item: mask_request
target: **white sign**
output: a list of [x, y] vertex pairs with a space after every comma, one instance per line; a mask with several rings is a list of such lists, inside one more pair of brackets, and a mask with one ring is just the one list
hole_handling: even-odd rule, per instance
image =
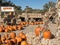
[[1, 12], [14, 12], [14, 7], [1, 7]]

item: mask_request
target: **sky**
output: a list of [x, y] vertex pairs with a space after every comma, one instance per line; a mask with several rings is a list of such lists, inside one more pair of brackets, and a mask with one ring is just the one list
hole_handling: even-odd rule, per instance
[[12, 2], [17, 5], [22, 7], [22, 9], [25, 9], [26, 6], [32, 7], [34, 9], [43, 9], [43, 6], [44, 4], [49, 2], [50, 1], [57, 2], [57, 0], [9, 0]]

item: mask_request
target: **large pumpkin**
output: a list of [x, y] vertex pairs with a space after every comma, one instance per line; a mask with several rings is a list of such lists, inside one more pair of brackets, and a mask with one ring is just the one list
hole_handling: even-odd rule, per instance
[[14, 39], [16, 37], [16, 33], [12, 32], [10, 34], [10, 38]]
[[40, 35], [40, 31], [44, 30], [43, 29], [43, 28], [39, 26], [35, 29], [35, 33], [37, 37], [38, 36]]
[[44, 31], [43, 36], [45, 39], [50, 39], [51, 37], [52, 36], [50, 31]]
[[21, 44], [22, 45], [27, 45], [27, 42], [26, 41], [22, 41]]

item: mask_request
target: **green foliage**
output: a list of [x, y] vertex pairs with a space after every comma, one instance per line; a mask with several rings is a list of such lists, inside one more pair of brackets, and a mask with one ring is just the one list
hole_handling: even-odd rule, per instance
[[28, 6], [26, 6], [26, 7], [23, 11], [23, 12], [32, 13], [32, 8]]
[[44, 12], [48, 11], [50, 7], [55, 7], [56, 3], [51, 1], [49, 2], [45, 4], [44, 4], [43, 8]]

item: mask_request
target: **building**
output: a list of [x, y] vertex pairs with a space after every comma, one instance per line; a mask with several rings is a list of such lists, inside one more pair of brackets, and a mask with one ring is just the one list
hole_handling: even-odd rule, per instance
[[22, 15], [20, 15], [20, 18], [26, 21], [27, 20], [31, 20], [29, 21], [35, 20], [33, 21], [38, 21], [42, 20], [43, 16], [43, 15], [40, 14], [42, 13], [22, 13]]

